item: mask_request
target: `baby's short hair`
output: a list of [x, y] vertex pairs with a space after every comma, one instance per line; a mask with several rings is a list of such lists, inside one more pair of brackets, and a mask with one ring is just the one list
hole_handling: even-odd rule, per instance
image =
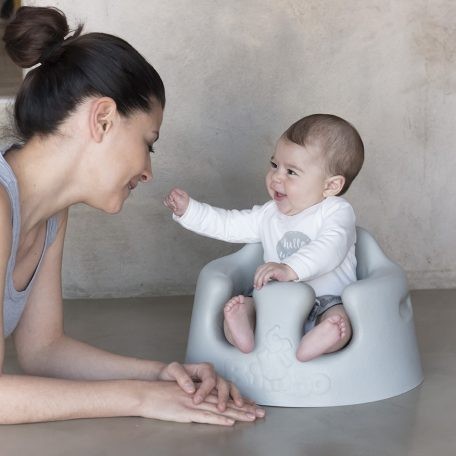
[[355, 128], [348, 122], [338, 116], [327, 114], [315, 114], [304, 117], [293, 124], [286, 130], [282, 136], [292, 142], [302, 146], [311, 145], [315, 145], [320, 149], [324, 156], [326, 163], [327, 171], [331, 176], [342, 175], [345, 179], [345, 183], [339, 195], [344, 194], [348, 189], [360, 170], [364, 160], [364, 146], [361, 137]]

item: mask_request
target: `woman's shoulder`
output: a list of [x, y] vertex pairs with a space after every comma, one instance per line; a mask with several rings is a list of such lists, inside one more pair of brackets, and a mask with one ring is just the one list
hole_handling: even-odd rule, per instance
[[8, 163], [5, 158], [5, 154], [11, 150], [20, 148], [19, 144], [11, 144], [4, 146], [0, 146], [0, 184], [6, 188], [10, 192], [14, 193], [16, 185], [16, 178], [13, 171]]

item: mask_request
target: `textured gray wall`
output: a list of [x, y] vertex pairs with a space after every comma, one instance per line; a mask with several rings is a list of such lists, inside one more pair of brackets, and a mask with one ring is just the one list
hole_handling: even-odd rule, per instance
[[81, 206], [72, 209], [64, 261], [65, 296], [114, 296], [192, 293], [199, 270], [207, 261], [237, 248], [190, 234], [173, 223], [160, 201], [171, 187], [178, 184], [197, 197], [222, 207], [239, 208], [267, 200], [262, 179], [276, 139], [291, 122], [308, 113], [329, 112], [345, 117], [357, 126], [366, 144], [366, 165], [347, 196], [356, 208], [359, 224], [373, 231], [387, 253], [407, 270], [412, 288], [456, 287], [456, 212], [456, 197], [451, 190], [455, 148], [456, 89], [456, 2], [449, 0], [308, 0], [304, 1], [282, 0], [139, 0], [132, 2], [101, 0], [38, 0], [23, 3], [42, 5], [54, 4], [65, 11], [74, 25], [78, 19], [86, 22], [86, 30], [116, 33], [131, 42], [156, 67], [165, 82], [168, 100], [157, 155], [153, 160], [155, 180], [136, 191], [118, 216], [109, 216]]

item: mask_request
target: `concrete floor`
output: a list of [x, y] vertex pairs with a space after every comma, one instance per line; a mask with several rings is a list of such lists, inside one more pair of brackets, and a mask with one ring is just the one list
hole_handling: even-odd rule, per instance
[[[82, 420], [26, 425], [0, 426], [0, 456], [17, 455], [110, 455], [249, 455], [374, 456], [443, 456], [456, 454], [456, 333], [454, 326], [456, 319], [456, 290], [413, 291], [412, 296], [425, 376], [425, 382], [414, 390], [398, 397], [365, 405], [309, 409], [268, 408], [266, 418], [253, 424], [238, 424], [231, 428], [192, 424], [177, 424], [137, 418]], [[110, 300], [75, 300], [66, 302], [66, 329], [69, 334], [101, 347], [121, 353], [167, 361], [183, 359], [191, 309], [192, 297], [168, 297], [162, 298]], [[5, 371], [12, 372], [18, 371], [13, 348], [8, 340]]]

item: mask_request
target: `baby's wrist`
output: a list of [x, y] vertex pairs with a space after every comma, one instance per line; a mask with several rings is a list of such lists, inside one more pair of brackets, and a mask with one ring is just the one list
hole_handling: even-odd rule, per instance
[[287, 275], [288, 281], [294, 281], [298, 279], [298, 276], [292, 267], [285, 263], [282, 263], [286, 268]]
[[188, 203], [185, 207], [181, 207], [177, 208], [174, 210], [174, 214], [179, 217], [182, 217], [184, 215], [188, 208]]
[[190, 208], [190, 199], [189, 199], [177, 208], [178, 212], [179, 213], [175, 212], [175, 215], [178, 217], [184, 217], [189, 210]]

